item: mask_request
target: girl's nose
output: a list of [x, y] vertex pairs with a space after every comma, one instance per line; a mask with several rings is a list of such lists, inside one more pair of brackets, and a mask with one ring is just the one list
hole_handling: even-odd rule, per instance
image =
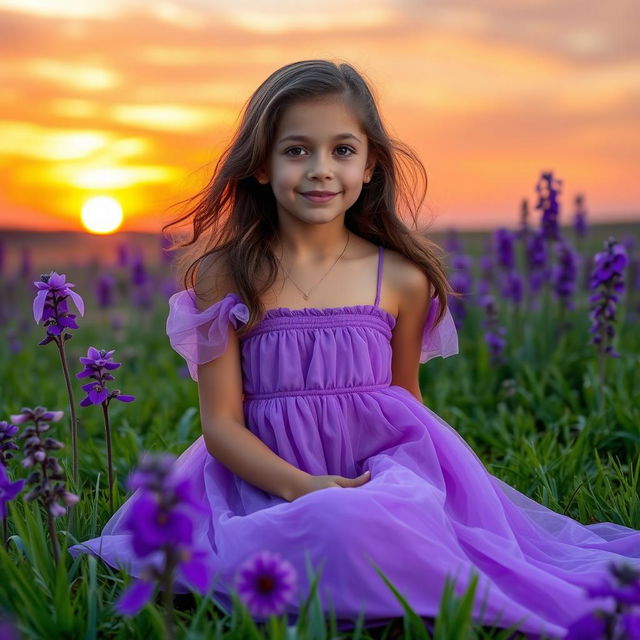
[[323, 178], [331, 176], [330, 160], [320, 155], [315, 160], [309, 170], [307, 174], [308, 178]]

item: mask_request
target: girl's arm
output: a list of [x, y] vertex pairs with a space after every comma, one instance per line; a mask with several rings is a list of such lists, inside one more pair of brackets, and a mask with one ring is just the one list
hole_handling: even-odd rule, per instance
[[[234, 473], [248, 482], [269, 493], [291, 501], [298, 487], [306, 481], [309, 474], [288, 463], [275, 453], [245, 426], [243, 408], [241, 360], [239, 341], [232, 326], [228, 325], [228, 347], [219, 357], [198, 366], [198, 388], [201, 424], [204, 441], [208, 452]], [[219, 286], [210, 286], [216, 281], [208, 270], [209, 276], [197, 275], [195, 287], [197, 292], [204, 292], [203, 284], [206, 280], [206, 298], [197, 298], [197, 306], [203, 311], [217, 296], [221, 297], [229, 284], [221, 281]]]
[[392, 384], [405, 388], [423, 404], [422, 395], [419, 384], [419, 362], [424, 326], [430, 306], [432, 293], [430, 283], [424, 272], [400, 255], [400, 260], [393, 260], [389, 281], [395, 288], [398, 301], [398, 316], [391, 341], [392, 353]]

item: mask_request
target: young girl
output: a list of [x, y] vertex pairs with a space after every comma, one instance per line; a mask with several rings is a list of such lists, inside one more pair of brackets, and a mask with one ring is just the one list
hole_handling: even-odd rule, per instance
[[[374, 562], [421, 617], [436, 616], [446, 576], [457, 577], [458, 591], [467, 587], [473, 571], [479, 575], [474, 621], [504, 627], [517, 623], [523, 632], [563, 636], [570, 622], [596, 605], [610, 609], [610, 602], [589, 600], [584, 589], [605, 577], [609, 560], [633, 559], [640, 566], [640, 532], [611, 523], [585, 525], [545, 508], [493, 476], [453, 428], [423, 404], [418, 381], [419, 363], [459, 353], [456, 330], [446, 304], [450, 290], [437, 248], [420, 234], [410, 231], [398, 216], [398, 200], [409, 201], [398, 162], [399, 153], [421, 165], [412, 152], [388, 136], [367, 83], [351, 65], [309, 59], [288, 65], [274, 72], [250, 98], [237, 135], [220, 160], [213, 179], [191, 214], [193, 222], [192, 254], [184, 254], [184, 289], [170, 298], [167, 331], [172, 347], [181, 354], [198, 386], [202, 435], [177, 461], [192, 477], [211, 513], [199, 523], [198, 539], [210, 552], [217, 576], [216, 595], [227, 607], [236, 570], [245, 558], [264, 549], [281, 554], [297, 568], [302, 598], [308, 594], [307, 557], [320, 573], [319, 594], [341, 620], [355, 620], [362, 609], [369, 624], [404, 615], [400, 603], [373, 568]], [[128, 561], [134, 575], [138, 569], [121, 524], [132, 503], [130, 498], [111, 519], [100, 537], [73, 548], [75, 552], [90, 551], [113, 566]], [[417, 209], [407, 207], [415, 222]]]

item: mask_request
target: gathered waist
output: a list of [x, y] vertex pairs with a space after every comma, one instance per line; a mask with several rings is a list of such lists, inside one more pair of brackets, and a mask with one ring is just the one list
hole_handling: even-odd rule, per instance
[[382, 383], [380, 384], [362, 385], [316, 389], [307, 389], [281, 390], [273, 392], [257, 393], [244, 393], [244, 401], [269, 399], [279, 397], [297, 396], [318, 395], [339, 395], [353, 393], [363, 393], [390, 388], [390, 383]]

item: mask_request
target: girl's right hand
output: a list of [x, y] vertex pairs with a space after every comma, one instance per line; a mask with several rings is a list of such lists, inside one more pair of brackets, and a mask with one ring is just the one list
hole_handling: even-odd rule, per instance
[[366, 471], [355, 478], [349, 478], [338, 475], [316, 475], [308, 474], [300, 485], [295, 489], [294, 494], [291, 498], [290, 501], [317, 490], [332, 487], [339, 487], [343, 488], [360, 486], [367, 482], [370, 478], [370, 472]]

